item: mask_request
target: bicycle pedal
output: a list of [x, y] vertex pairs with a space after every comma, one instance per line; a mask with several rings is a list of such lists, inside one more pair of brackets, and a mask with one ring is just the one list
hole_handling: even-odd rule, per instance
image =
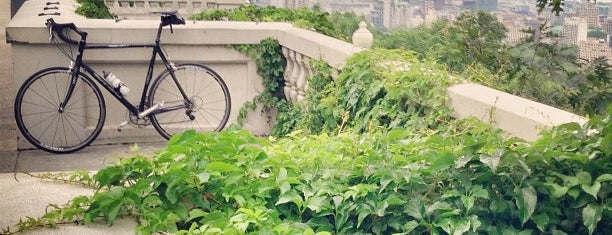
[[127, 125], [128, 121], [125, 121], [121, 122], [117, 128], [117, 131], [120, 132], [122, 131], [122, 127], [126, 125]]

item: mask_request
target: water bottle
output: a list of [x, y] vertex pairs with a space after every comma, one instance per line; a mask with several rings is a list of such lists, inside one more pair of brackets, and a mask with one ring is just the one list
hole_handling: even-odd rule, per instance
[[129, 88], [117, 78], [116, 77], [115, 75], [109, 72], [103, 71], [104, 78], [107, 83], [116, 90], [117, 90], [124, 96], [130, 92]]

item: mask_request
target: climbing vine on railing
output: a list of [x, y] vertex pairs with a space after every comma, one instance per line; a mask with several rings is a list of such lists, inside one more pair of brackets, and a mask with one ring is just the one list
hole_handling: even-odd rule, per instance
[[270, 134], [273, 136], [281, 136], [290, 132], [295, 124], [294, 122], [300, 114], [299, 109], [290, 105], [286, 99], [283, 91], [284, 83], [284, 71], [286, 64], [286, 60], [282, 54], [281, 47], [276, 39], [266, 39], [255, 45], [242, 45], [233, 47], [239, 51], [249, 56], [255, 61], [257, 68], [257, 72], [261, 77], [264, 90], [251, 101], [245, 102], [244, 106], [240, 109], [238, 116], [238, 124], [242, 125], [248, 114], [253, 111], [260, 105], [263, 113], [270, 116], [272, 111], [276, 112], [276, 117], [268, 116], [268, 122], [275, 122]]

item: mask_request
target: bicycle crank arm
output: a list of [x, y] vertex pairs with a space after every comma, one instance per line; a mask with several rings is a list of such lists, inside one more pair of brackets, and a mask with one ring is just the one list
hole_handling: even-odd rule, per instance
[[163, 101], [159, 103], [152, 106], [138, 114], [138, 118], [143, 118], [147, 116], [154, 111], [162, 107], [164, 103]]

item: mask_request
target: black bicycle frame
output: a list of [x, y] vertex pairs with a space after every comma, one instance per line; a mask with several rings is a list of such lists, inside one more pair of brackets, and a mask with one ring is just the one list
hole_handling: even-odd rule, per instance
[[[174, 64], [169, 61], [160, 46], [160, 38], [163, 27], [160, 23], [157, 33], [156, 38], [154, 43], [138, 44], [102, 44], [86, 45], [86, 37], [82, 37], [79, 43], [79, 53], [76, 57], [74, 64], [71, 69], [72, 73], [72, 77], [70, 85], [63, 103], [60, 106], [60, 111], [63, 110], [64, 106], [70, 98], [73, 92], [81, 67], [100, 84], [112, 95], [132, 113], [138, 116], [139, 113], [145, 110], [147, 95], [152, 78], [155, 63], [157, 56], [159, 56], [183, 97], [186, 103], [181, 105], [177, 105], [172, 107], [163, 108], [153, 111], [150, 115], [174, 110], [184, 108], [189, 105], [188, 97], [179, 83], [174, 73], [173, 68]], [[88, 65], [82, 61], [83, 53], [86, 49], [123, 49], [125, 48], [153, 48], [153, 50], [148, 69], [139, 105], [137, 107], [128, 100], [117, 90], [116, 90]]]

